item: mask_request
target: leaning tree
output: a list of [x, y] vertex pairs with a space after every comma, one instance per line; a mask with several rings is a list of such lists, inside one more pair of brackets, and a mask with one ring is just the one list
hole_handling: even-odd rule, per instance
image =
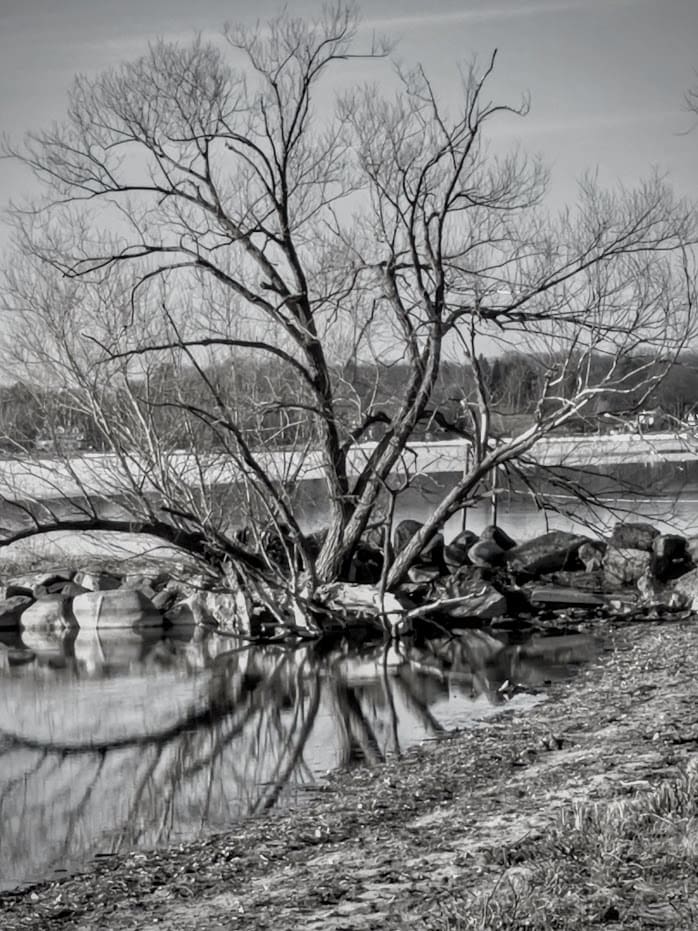
[[[229, 26], [220, 42], [156, 43], [139, 59], [95, 76], [75, 79], [65, 120], [5, 148], [33, 172], [43, 193], [12, 211], [14, 251], [5, 276], [4, 297], [15, 376], [43, 388], [46, 426], [63, 461], [47, 469], [23, 448], [6, 471], [7, 497], [23, 498], [26, 519], [6, 540], [58, 529], [141, 530], [196, 554], [215, 574], [310, 602], [326, 583], [341, 579], [367, 532], [382, 522], [396, 485], [409, 483], [409, 444], [425, 420], [444, 418], [433, 402], [446, 363], [463, 372], [463, 402], [456, 427], [470, 444], [468, 466], [402, 551], [386, 554], [383, 587], [395, 586], [448, 518], [488, 493], [491, 476], [507, 468], [532, 481], [526, 462], [535, 442], [566, 424], [597, 415], [605, 402], [639, 404], [654, 389], [692, 333], [691, 213], [656, 176], [636, 188], [604, 191], [591, 178], [581, 182], [575, 206], [554, 214], [544, 208], [548, 176], [538, 160], [501, 152], [488, 137], [492, 125], [528, 111], [491, 101], [488, 90], [496, 59], [461, 70], [460, 100], [445, 107], [423, 68], [390, 67], [388, 42], [376, 41], [363, 49], [355, 10], [339, 4], [313, 22], [284, 15], [251, 30]], [[533, 359], [535, 399], [526, 426], [508, 437], [492, 427], [498, 401], [486, 357], [513, 349]], [[298, 497], [302, 478], [322, 483], [327, 515], [320, 542], [307, 534]], [[89, 422], [103, 456], [75, 458], [54, 433], [69, 413], [72, 422]], [[387, 69], [381, 85], [356, 83], [356, 69]], [[112, 518], [97, 502], [117, 497], [122, 515]], [[70, 497], [68, 510], [47, 500]]]

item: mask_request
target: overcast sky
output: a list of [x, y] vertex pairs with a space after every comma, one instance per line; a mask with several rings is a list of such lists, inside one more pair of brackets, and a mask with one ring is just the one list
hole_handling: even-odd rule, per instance
[[[602, 180], [633, 182], [654, 164], [670, 177], [678, 193], [698, 197], [698, 129], [682, 103], [685, 90], [698, 80], [698, 0], [431, 0], [379, 0], [362, 5], [367, 28], [382, 30], [399, 39], [398, 54], [407, 62], [420, 61], [447, 98], [456, 92], [458, 61], [499, 49], [498, 69], [493, 88], [507, 100], [516, 103], [523, 91], [531, 94], [532, 110], [525, 122], [509, 122], [499, 130], [502, 144], [519, 140], [529, 151], [541, 153], [552, 170], [554, 201], [574, 197], [574, 180], [585, 170], [598, 170]], [[76, 70], [90, 73], [140, 54], [155, 37], [188, 38], [194, 31], [219, 32], [226, 19], [251, 23], [278, 10], [279, 3], [263, 0], [0, 0], [0, 128], [16, 138], [29, 128], [46, 125], [64, 113], [67, 89]], [[0, 162], [0, 204], [27, 187], [29, 179], [16, 167]], [[290, 0], [286, 5], [292, 14], [305, 15], [319, 11], [319, 2]]]

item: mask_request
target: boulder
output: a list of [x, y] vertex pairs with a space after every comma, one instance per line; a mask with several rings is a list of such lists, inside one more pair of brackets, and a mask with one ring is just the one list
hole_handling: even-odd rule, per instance
[[691, 568], [691, 560], [686, 547], [686, 540], [683, 536], [672, 534], [659, 534], [652, 542], [652, 571], [655, 578], [662, 582], [678, 577]]
[[584, 567], [585, 571], [589, 573], [597, 571], [602, 568], [604, 554], [606, 545], [598, 542], [587, 541], [580, 546], [577, 552], [577, 557]]
[[164, 613], [173, 608], [181, 594], [175, 588], [165, 588], [154, 595], [151, 600], [154, 608], [158, 611]]
[[[261, 633], [264, 614], [263, 607], [239, 587], [231, 585], [231, 589], [222, 591], [196, 590], [179, 603], [180, 609], [186, 607], [190, 610], [192, 618], [196, 626], [228, 632], [247, 637], [258, 637]], [[176, 613], [174, 607], [168, 610], [168, 620], [178, 624], [183, 618], [181, 610]]]
[[500, 566], [504, 563], [507, 551], [500, 546], [493, 540], [479, 540], [468, 550], [468, 557], [471, 564], [476, 567], [485, 568], [492, 568]]
[[698, 611], [698, 567], [684, 574], [670, 583], [670, 588], [681, 597], [681, 602], [692, 611]]
[[659, 535], [659, 531], [649, 523], [616, 523], [608, 544], [618, 549], [631, 549], [651, 551], [654, 539]]
[[83, 594], [88, 590], [72, 581], [64, 583], [59, 589], [58, 587], [55, 593], [67, 598], [73, 598], [81, 594]]
[[[381, 629], [392, 638], [408, 635], [412, 632], [412, 625], [402, 604], [393, 593], [385, 592], [382, 597], [376, 586], [337, 582], [319, 586], [315, 593], [315, 600], [327, 612], [327, 616], [319, 620], [320, 630], [329, 632], [338, 629], [355, 628], [359, 626], [369, 626]], [[305, 626], [299, 618], [299, 627]]]
[[111, 573], [86, 571], [81, 570], [76, 573], [72, 581], [89, 592], [109, 591], [119, 589], [122, 583], [122, 579]]
[[29, 574], [9, 580], [6, 587], [6, 597], [12, 597], [16, 595], [29, 595], [36, 598], [49, 593], [55, 593], [59, 587], [73, 579], [74, 571], [70, 569], [56, 569], [48, 572]]
[[410, 519], [400, 521], [395, 528], [393, 538], [393, 546], [396, 553], [400, 552], [417, 532], [423, 527], [423, 523], [419, 521]]
[[506, 564], [513, 573], [534, 577], [547, 573], [574, 568], [578, 561], [577, 556], [580, 546], [587, 542], [589, 538], [566, 531], [554, 530], [518, 545], [506, 552]]
[[14, 595], [0, 601], [0, 630], [19, 630], [22, 613], [34, 602], [30, 595]]
[[448, 570], [453, 571], [458, 569], [462, 566], [470, 565], [470, 560], [468, 554], [470, 549], [478, 540], [477, 534], [470, 530], [463, 530], [444, 547], [444, 561]]
[[535, 605], [545, 604], [558, 607], [599, 606], [608, 605], [609, 597], [600, 593], [582, 590], [576, 588], [550, 585], [541, 586], [537, 585], [530, 589], [528, 593], [531, 602]]
[[[433, 577], [445, 571], [446, 567], [444, 560], [444, 541], [443, 534], [439, 532], [433, 535], [426, 545], [421, 551], [414, 567], [424, 570], [436, 570], [434, 572], [427, 571], [427, 577]], [[397, 525], [394, 535], [394, 549], [396, 553], [400, 552], [423, 526], [419, 521], [411, 520], [403, 520]]]
[[128, 573], [122, 580], [121, 587], [145, 590], [148, 586], [155, 592], [159, 592], [167, 587], [172, 578], [169, 572], [162, 571], [150, 573], [146, 572]]
[[75, 622], [71, 607], [71, 599], [59, 594], [52, 594], [39, 599], [23, 611], [21, 618], [21, 628], [27, 630], [62, 629], [75, 626]]
[[692, 562], [694, 566], [698, 566], [698, 536], [691, 536], [686, 539], [686, 548], [688, 559]]
[[603, 559], [604, 580], [610, 587], [635, 585], [645, 576], [650, 573], [652, 555], [648, 550], [626, 547], [618, 547], [609, 545]]
[[506, 532], [496, 525], [488, 525], [483, 530], [479, 538], [484, 541], [490, 541], [496, 544], [497, 546], [506, 551], [514, 548], [518, 544]]
[[383, 554], [380, 548], [367, 541], [360, 541], [353, 554], [349, 571], [349, 581], [364, 584], [375, 584], [379, 582], [383, 566]]
[[136, 590], [113, 589], [113, 590], [92, 591], [75, 597], [72, 606], [74, 615], [80, 628], [89, 629], [106, 629], [163, 626], [163, 617], [154, 607], [151, 601], [142, 593]]
[[505, 614], [507, 610], [507, 597], [488, 580], [480, 568], [473, 566], [464, 566], [445, 579], [433, 586], [431, 590], [431, 597], [434, 602], [440, 601], [444, 603], [430, 616], [455, 620], [469, 619], [486, 620]]

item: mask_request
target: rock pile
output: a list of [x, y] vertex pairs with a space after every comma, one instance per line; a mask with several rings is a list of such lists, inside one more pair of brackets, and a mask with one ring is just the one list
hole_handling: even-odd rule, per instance
[[[517, 543], [503, 529], [491, 525], [478, 536], [466, 529], [447, 544], [441, 534], [435, 534], [405, 578], [391, 593], [379, 595], [384, 549], [369, 538], [357, 550], [346, 581], [335, 584], [314, 633], [355, 625], [381, 627], [394, 636], [402, 636], [421, 623], [444, 627], [481, 626], [497, 618], [532, 617], [545, 606], [599, 608], [613, 604], [651, 604], [698, 611], [698, 539], [662, 533], [644, 523], [622, 523], [604, 540], [557, 530]], [[184, 602], [196, 623], [246, 635], [263, 636], [279, 632], [279, 618], [261, 604], [251, 606], [240, 591], [209, 591], [201, 578], [185, 582], [166, 572], [133, 576], [73, 569], [56, 569], [9, 580], [0, 596], [0, 631], [61, 631], [74, 627], [92, 630], [153, 628], [170, 625]], [[414, 520], [397, 525], [391, 543], [397, 554], [422, 527]]]

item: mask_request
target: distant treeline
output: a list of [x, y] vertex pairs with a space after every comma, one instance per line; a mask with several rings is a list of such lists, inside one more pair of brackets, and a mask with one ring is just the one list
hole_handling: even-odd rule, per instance
[[[198, 370], [183, 365], [163, 364], [118, 389], [105, 388], [97, 401], [78, 388], [46, 388], [23, 380], [0, 387], [0, 442], [5, 450], [28, 448], [54, 441], [58, 449], [64, 437], [79, 438], [79, 446], [103, 451], [111, 444], [99, 424], [107, 421], [94, 413], [98, 409], [118, 419], [120, 412], [154, 430], [170, 448], [215, 448], [229, 439], [225, 418], [238, 427], [252, 445], [285, 446], [311, 442], [317, 425], [310, 393], [290, 368], [244, 357]], [[345, 438], [377, 439], [404, 396], [408, 375], [407, 365], [355, 362], [333, 372], [336, 415]], [[526, 425], [539, 403], [551, 368], [551, 359], [511, 352], [499, 357], [478, 359], [491, 412], [494, 432], [508, 432]], [[603, 421], [612, 426], [615, 417], [631, 416], [640, 407], [662, 410], [667, 424], [678, 423], [698, 409], [698, 352], [684, 354], [647, 398], [632, 392], [620, 399], [601, 396], [585, 416], [569, 426], [572, 431], [596, 430]], [[417, 432], [421, 436], [454, 436], [467, 427], [465, 412], [476, 396], [472, 366], [446, 361], [442, 365], [430, 406]], [[553, 391], [558, 397], [573, 396], [577, 371], [574, 364], [563, 368], [561, 359], [558, 370], [564, 374]], [[591, 362], [600, 369], [607, 363], [601, 354]]]

